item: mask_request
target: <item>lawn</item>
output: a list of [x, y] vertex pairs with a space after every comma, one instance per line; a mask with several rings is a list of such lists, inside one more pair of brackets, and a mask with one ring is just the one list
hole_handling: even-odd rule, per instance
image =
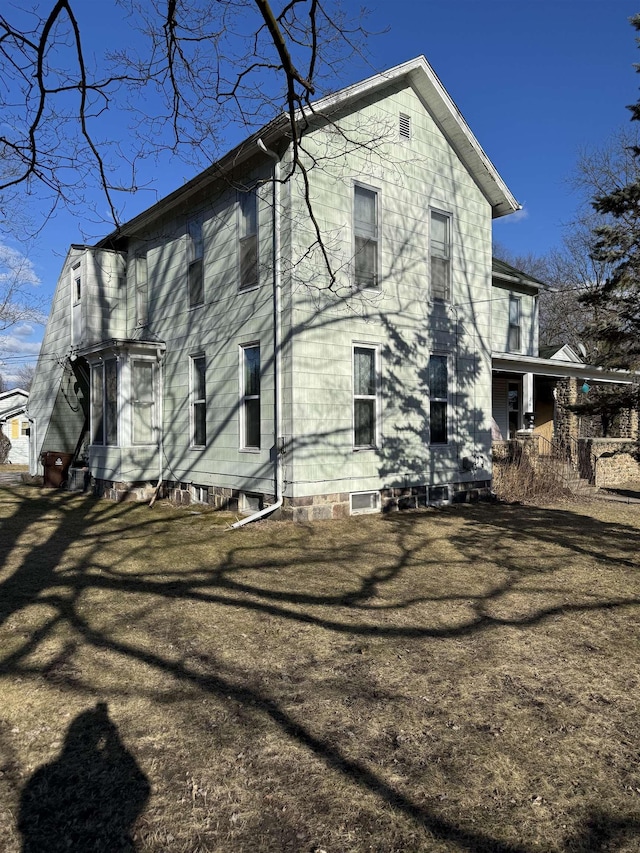
[[25, 487], [0, 491], [0, 851], [31, 853], [262, 851], [389, 853], [396, 851], [499, 851], [636, 851], [640, 849], [640, 504], [600, 503], [548, 507], [482, 505], [301, 525], [269, 521], [231, 532], [224, 516], [205, 511], [115, 503]]

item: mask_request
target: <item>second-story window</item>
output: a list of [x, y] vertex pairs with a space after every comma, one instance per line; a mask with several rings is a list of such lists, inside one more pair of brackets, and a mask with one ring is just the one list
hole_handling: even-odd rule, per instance
[[430, 216], [430, 228], [429, 249], [430, 261], [431, 295], [434, 300], [448, 301], [450, 297], [451, 285], [451, 216], [432, 210]]
[[188, 241], [187, 251], [189, 304], [190, 308], [203, 304], [204, 300], [203, 250], [202, 222], [198, 219], [192, 219], [187, 223]]
[[73, 298], [75, 303], [81, 302], [82, 292], [82, 288], [81, 265], [78, 263], [72, 267], [73, 289]]
[[255, 287], [258, 283], [258, 222], [257, 195], [255, 190], [239, 193], [239, 241], [240, 289]]
[[146, 325], [148, 321], [148, 284], [147, 257], [146, 253], [136, 256], [135, 261], [136, 325], [141, 326]]
[[359, 186], [354, 186], [354, 192], [355, 286], [359, 289], [374, 289], [379, 286], [378, 263], [378, 196], [375, 191]]
[[519, 297], [510, 295], [509, 300], [509, 318], [508, 341], [508, 351], [513, 352], [519, 352], [521, 349], [521, 301]]

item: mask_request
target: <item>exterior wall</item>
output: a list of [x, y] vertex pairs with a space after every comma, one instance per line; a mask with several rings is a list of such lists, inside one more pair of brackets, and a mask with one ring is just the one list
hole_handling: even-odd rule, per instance
[[[492, 293], [492, 327], [491, 344], [493, 352], [516, 352], [529, 356], [538, 356], [538, 326], [537, 297], [524, 289], [510, 288], [494, 282]], [[520, 302], [521, 338], [519, 349], [512, 350], [509, 346], [509, 305], [511, 296], [518, 298]]]
[[[313, 239], [303, 215], [301, 186], [293, 184], [295, 234], [291, 285], [293, 293], [291, 367], [291, 422], [295, 425], [287, 456], [286, 476], [292, 498], [368, 490], [489, 480], [490, 472], [491, 365], [490, 360], [491, 286], [491, 208], [411, 88], [404, 88], [375, 103], [365, 103], [339, 120], [340, 129], [350, 141], [362, 137], [363, 148], [347, 142], [341, 158], [329, 169], [313, 169], [310, 174], [312, 202], [337, 274], [332, 293], [320, 253], [304, 256]], [[356, 181], [377, 191], [379, 204], [380, 260], [382, 283], [379, 292], [353, 293], [353, 188]], [[352, 346], [357, 343], [377, 346], [379, 355], [381, 394], [377, 448], [353, 451], [353, 387]], [[430, 207], [452, 215], [452, 304], [446, 305], [430, 298], [428, 233]], [[449, 355], [449, 443], [445, 446], [429, 446], [428, 364], [431, 353]], [[314, 131], [305, 146], [321, 159], [324, 151], [344, 143], [332, 127]], [[412, 140], [398, 141], [398, 112], [412, 116]], [[380, 137], [371, 142], [372, 128]]]
[[28, 427], [28, 422], [25, 416], [16, 416], [3, 425], [3, 431], [10, 441], [11, 445], [7, 461], [13, 464], [29, 464], [29, 436], [23, 434], [23, 429]]
[[[162, 475], [164, 480], [259, 493], [274, 492], [273, 437], [273, 287], [270, 160], [264, 166], [242, 176], [242, 186], [259, 182], [258, 225], [259, 249], [259, 283], [257, 288], [239, 291], [238, 199], [236, 190], [226, 182], [193, 200], [149, 230], [136, 235], [129, 243], [129, 258], [146, 251], [149, 288], [148, 321], [143, 330], [136, 330], [134, 264], [129, 264], [127, 288], [130, 296], [127, 310], [128, 334], [162, 341], [167, 347], [161, 364], [162, 406]], [[240, 451], [240, 346], [258, 343], [261, 348], [261, 445], [259, 451]], [[190, 382], [190, 356], [204, 355], [206, 359], [207, 433], [206, 448], [191, 447]], [[201, 218], [203, 239], [204, 304], [189, 308], [187, 270], [187, 221], [193, 217]], [[109, 479], [117, 479], [117, 471], [135, 467], [132, 457], [116, 459], [120, 449], [112, 448], [102, 468]], [[144, 469], [144, 476], [158, 476], [158, 454], [150, 461], [154, 470]]]

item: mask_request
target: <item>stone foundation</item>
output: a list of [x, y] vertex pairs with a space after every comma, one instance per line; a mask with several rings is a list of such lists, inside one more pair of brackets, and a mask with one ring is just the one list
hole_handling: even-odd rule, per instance
[[[434, 486], [390, 487], [379, 490], [381, 513], [408, 510], [450, 503], [470, 502], [489, 497], [491, 492], [491, 481], [482, 481], [453, 483]], [[205, 487], [190, 483], [169, 481], [162, 484], [157, 497], [167, 499], [176, 506], [207, 505], [218, 510], [250, 513], [249, 509], [243, 509], [243, 491], [226, 487]], [[270, 517], [288, 519], [297, 522], [306, 522], [344, 518], [351, 515], [350, 492], [341, 492], [324, 495], [306, 496], [284, 499], [282, 507]], [[155, 494], [156, 483], [93, 480], [93, 490], [96, 495], [115, 501], [132, 501], [149, 502]], [[247, 493], [258, 500], [260, 507], [275, 503], [275, 495]], [[193, 489], [202, 492], [200, 500], [194, 496]]]
[[579, 457], [580, 475], [596, 486], [602, 488], [622, 486], [630, 482], [640, 482], [640, 463], [637, 457], [638, 448], [635, 443], [623, 438], [595, 438], [579, 440], [580, 452]]

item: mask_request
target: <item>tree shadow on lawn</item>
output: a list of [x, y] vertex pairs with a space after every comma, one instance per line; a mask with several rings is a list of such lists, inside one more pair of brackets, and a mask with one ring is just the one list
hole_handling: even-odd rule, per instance
[[[160, 599], [234, 607], [352, 637], [406, 638], [463, 637], [495, 628], [538, 624], [558, 614], [639, 606], [640, 595], [612, 596], [592, 592], [577, 601], [537, 604], [525, 614], [494, 614], [495, 603], [529, 583], [523, 594], [535, 597], [538, 591], [530, 580], [562, 572], [569, 559], [587, 559], [637, 573], [640, 531], [629, 525], [605, 522], [566, 510], [485, 506], [462, 509], [463, 525], [457, 510], [435, 514], [394, 515], [370, 524], [367, 536], [346, 544], [332, 535], [330, 527], [296, 527], [291, 551], [268, 542], [268, 525], [262, 537], [232, 534], [220, 541], [226, 556], [219, 566], [180, 567], [172, 571], [94, 572], [94, 563], [101, 551], [101, 537], [94, 532], [93, 500], [56, 496], [29, 510], [29, 501], [12, 516], [20, 533], [54, 509], [62, 516], [47, 540], [26, 550], [15, 571], [0, 584], [0, 616], [3, 620], [37, 602], [46, 603], [52, 614], [23, 642], [0, 659], [1, 676], [44, 677], [46, 668], [33, 663], [32, 652], [63, 624], [75, 641], [108, 651], [127, 661], [139, 662], [222, 701], [232, 699], [270, 721], [291, 741], [303, 747], [348, 780], [415, 822], [440, 841], [454, 843], [460, 850], [530, 853], [536, 845], [508, 843], [439, 816], [434, 810], [417, 802], [363, 763], [347, 756], [342, 749], [293, 716], [265, 690], [250, 685], [208, 656], [204, 667], [191, 665], [185, 658], [172, 659], [135, 642], [118, 640], [111, 624], [99, 628], [78, 601], [87, 590], [149, 597], [149, 612]], [[425, 541], [437, 537], [449, 542], [452, 561], [471, 567], [488, 558], [499, 566], [502, 574], [477, 591], [396, 596], [381, 606], [376, 597], [417, 564], [426, 575], [444, 568], [425, 556]], [[610, 850], [621, 839], [638, 834], [638, 821], [591, 812], [581, 832], [564, 843], [565, 851]], [[358, 576], [352, 573], [350, 589], [304, 592], [290, 583], [305, 545], [304, 568], [306, 573], [329, 562], [349, 572], [350, 565], [371, 555], [372, 567]], [[381, 620], [380, 615], [454, 602], [464, 597], [471, 609], [467, 618], [450, 625], [426, 624], [417, 617], [414, 624], [396, 625]], [[63, 671], [60, 678], [71, 690], [92, 692], [95, 686]], [[537, 563], [519, 557], [513, 543], [526, 543], [536, 549]], [[88, 545], [74, 564], [69, 553], [80, 534], [87, 535]], [[109, 517], [125, 523], [130, 509], [118, 506]], [[142, 547], [134, 535], [130, 553]], [[269, 584], [258, 582], [263, 573], [269, 575]], [[58, 572], [63, 557], [68, 560], [63, 573]], [[67, 644], [67, 655], [73, 655], [73, 642]], [[130, 519], [139, 524], [140, 512]], [[27, 785], [24, 802], [30, 801]]]

